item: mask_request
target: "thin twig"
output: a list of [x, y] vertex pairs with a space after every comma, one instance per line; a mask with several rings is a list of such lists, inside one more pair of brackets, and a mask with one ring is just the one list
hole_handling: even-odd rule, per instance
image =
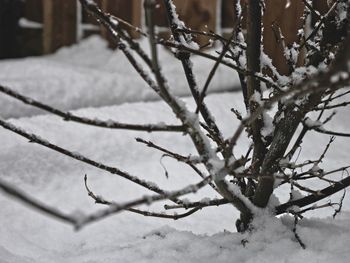
[[95, 126], [103, 128], [116, 129], [122, 129], [142, 131], [151, 132], [161, 131], [172, 132], [185, 132], [184, 126], [178, 125], [169, 125], [147, 124], [144, 125], [140, 124], [132, 124], [122, 123], [110, 120], [106, 121], [100, 120], [95, 118], [93, 119], [78, 116], [74, 114], [69, 112], [65, 112], [43, 103], [23, 95], [15, 91], [4, 86], [0, 85], [0, 92], [4, 92], [3, 93], [21, 101], [26, 104], [39, 108], [45, 111], [61, 117], [66, 121], [71, 121], [79, 123], [84, 124]]
[[[150, 217], [156, 217], [160, 218], [177, 220], [188, 216], [200, 210], [200, 208], [195, 208], [185, 213], [179, 214], [175, 213], [171, 215], [164, 213], [160, 213], [147, 211], [133, 208], [129, 208], [125, 210], [127, 211], [145, 216]], [[85, 175], [84, 178], [84, 184], [89, 196], [94, 200], [96, 204], [111, 205], [115, 204], [117, 202], [109, 201], [99, 195], [94, 194], [90, 189], [88, 186], [87, 181], [87, 175]]]
[[338, 3], [338, 1], [335, 1], [331, 7], [326, 14], [322, 16], [314, 30], [313, 30], [303, 43], [301, 44], [299, 49], [301, 50], [306, 44], [309, 40], [313, 38], [318, 32], [323, 24], [324, 24], [326, 20], [332, 13], [336, 7]]
[[[210, 129], [212, 130], [213, 134], [211, 134], [220, 147], [223, 143], [223, 137], [212, 116], [208, 108], [204, 102], [200, 100], [200, 95], [194, 73], [193, 74], [192, 63], [190, 59], [190, 53], [185, 51], [180, 51], [177, 56], [182, 64], [189, 88], [195, 101], [200, 113]], [[179, 26], [176, 21], [176, 17], [177, 15], [171, 0], [164, 0], [165, 8], [166, 6], [167, 15], [171, 30], [174, 38], [176, 42], [181, 43], [182, 36], [176, 30]]]
[[335, 136], [344, 137], [350, 137], [350, 133], [339, 132], [326, 130], [326, 129], [318, 127], [318, 128], [316, 127], [312, 129], [319, 133], [324, 134]]
[[10, 196], [20, 201], [26, 205], [54, 218], [73, 225], [77, 224], [77, 220], [71, 215], [66, 214], [58, 210], [57, 208], [49, 206], [48, 205], [41, 202], [42, 201], [37, 200], [25, 193], [21, 190], [0, 179], [0, 190], [4, 192]]
[[34, 134], [29, 133], [22, 129], [10, 123], [0, 119], [0, 126], [13, 132], [27, 139], [31, 142], [36, 143], [50, 149], [67, 156], [95, 167], [99, 169], [104, 170], [112, 174], [116, 174], [138, 185], [142, 186], [147, 189], [160, 194], [165, 194], [165, 191], [161, 189], [153, 183], [140, 179], [139, 178], [121, 170], [115, 167], [112, 167], [88, 158], [79, 153], [68, 150], [51, 143]]
[[296, 239], [300, 245], [303, 249], [306, 249], [306, 246], [301, 239], [298, 233], [297, 232], [297, 226], [298, 220], [298, 216], [294, 215], [294, 223], [293, 228], [292, 230]]
[[79, 223], [74, 226], [79, 229], [86, 225], [103, 219], [107, 217], [133, 207], [145, 204], [150, 204], [159, 201], [165, 200], [167, 199], [172, 200], [184, 195], [191, 193], [195, 193], [196, 192], [207, 184], [211, 180], [210, 176], [196, 184], [186, 186], [186, 187], [176, 191], [167, 192], [163, 194], [159, 195], [153, 195], [145, 196], [141, 198], [131, 201], [119, 204], [115, 203], [111, 204], [107, 209], [104, 209], [83, 217], [79, 219]]
[[[212, 80], [227, 51], [228, 51], [232, 42], [236, 35], [236, 31], [237, 27], [239, 24], [241, 17], [238, 17], [233, 28], [232, 33], [226, 44], [223, 47], [217, 60], [209, 73], [203, 88], [202, 89], [200, 93], [199, 101], [198, 101], [200, 106], [201, 105], [207, 93], [207, 91]], [[200, 108], [201, 107], [197, 106], [196, 113], [199, 113]]]
[[344, 189], [350, 185], [350, 176], [349, 176], [332, 185], [321, 190], [319, 190], [320, 195], [309, 195], [305, 197], [282, 204], [278, 206], [277, 206], [275, 210], [277, 215], [281, 214], [286, 212], [290, 207], [295, 206], [303, 207], [317, 202], [340, 191]]
[[[168, 156], [180, 162], [182, 162], [190, 166], [200, 177], [204, 179], [206, 177], [203, 173], [203, 172], [199, 170], [200, 169], [195, 166], [196, 163], [201, 163], [200, 158], [195, 158], [187, 157], [171, 151], [153, 143], [154, 142], [144, 140], [140, 138], [136, 138], [136, 141], [144, 144], [148, 147], [156, 149], [166, 154], [164, 156]], [[212, 183], [210, 182], [209, 184], [213, 189], [217, 191], [217, 187]]]

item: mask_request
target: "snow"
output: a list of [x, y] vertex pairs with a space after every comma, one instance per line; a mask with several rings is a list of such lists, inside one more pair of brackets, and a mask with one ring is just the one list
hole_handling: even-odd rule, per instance
[[333, 75], [330, 79], [331, 83], [336, 83], [340, 81], [341, 80], [347, 80], [349, 77], [349, 73], [347, 72], [340, 72], [337, 74]]
[[[147, 87], [143, 80], [137, 74], [121, 52], [108, 50], [106, 42], [97, 36], [93, 36], [77, 45], [60, 49], [55, 54], [41, 57], [34, 57], [18, 60], [0, 60], [0, 84], [9, 86], [25, 95], [64, 110], [120, 104], [126, 102], [150, 100], [158, 99], [158, 95]], [[174, 94], [183, 96], [190, 94], [181, 64], [172, 54], [164, 49], [160, 49], [160, 62]], [[32, 116], [43, 112], [34, 108], [21, 104], [6, 96], [0, 96], [0, 111], [2, 116], [6, 118], [15, 117]], [[220, 66], [208, 92], [216, 92], [236, 88], [239, 82], [238, 75], [228, 67]], [[192, 58], [199, 87], [203, 87], [208, 73], [215, 62], [209, 62], [203, 58], [193, 56]], [[147, 41], [143, 41], [141, 45], [148, 45]], [[146, 46], [145, 50], [150, 50]]]
[[263, 119], [264, 125], [261, 130], [261, 135], [265, 138], [269, 136], [272, 136], [274, 131], [273, 119], [272, 118], [268, 113], [269, 112], [265, 112], [263, 115]]
[[[307, 217], [299, 221], [296, 231], [306, 246], [306, 251], [301, 248], [293, 233], [294, 217], [286, 215], [277, 218], [261, 213], [254, 222], [253, 232], [242, 234], [235, 233], [235, 222], [239, 213], [230, 205], [203, 209], [190, 217], [174, 221], [147, 217], [124, 212], [88, 226], [77, 232], [71, 227], [36, 212], [0, 193], [0, 261], [5, 263], [96, 262], [280, 262], [348, 262], [350, 234], [350, 199], [345, 197], [342, 213], [335, 219], [330, 218], [334, 210], [327, 208], [306, 213]], [[127, 75], [129, 69], [120, 53], [107, 50], [104, 42], [97, 38], [91, 38], [79, 45], [64, 49], [51, 56], [5, 61], [0, 62], [0, 83], [13, 87], [34, 98], [50, 103], [63, 109], [79, 109], [71, 112], [80, 116], [132, 123], [177, 123], [171, 111], [162, 101], [146, 101], [157, 97], [148, 91], [134, 75]], [[38, 112], [0, 94], [0, 114], [15, 125], [46, 140], [93, 159], [129, 172], [148, 182], [157, 182], [158, 186], [169, 192], [197, 182], [201, 179], [187, 166], [169, 158], [161, 159], [163, 154], [134, 141], [138, 136], [186, 156], [196, 156], [196, 152], [189, 139], [181, 134], [167, 133], [145, 133], [133, 131], [102, 129], [64, 121], [56, 116], [48, 115], [34, 115]], [[88, 196], [84, 184], [84, 174], [88, 175], [88, 185], [96, 195], [121, 203], [151, 194], [145, 190], [121, 178], [46, 149], [4, 129], [0, 129], [0, 176], [2, 180], [13, 184], [42, 201], [78, 218], [102, 209]], [[225, 137], [230, 137], [238, 123], [230, 110], [234, 106], [240, 113], [245, 111], [241, 93], [222, 93], [209, 95], [206, 100]], [[327, 170], [348, 164], [350, 145], [347, 138], [336, 138], [322, 162], [322, 169]], [[329, 140], [329, 136], [311, 133], [306, 135], [299, 159], [317, 159]], [[187, 94], [185, 82], [178, 79], [182, 71], [171, 62], [164, 66], [166, 72], [174, 74], [174, 78], [170, 79], [170, 86], [176, 86], [172, 93]], [[194, 194], [185, 195], [186, 200], [207, 202], [220, 196], [208, 186]], [[346, 130], [349, 113], [348, 108], [342, 108], [328, 125], [337, 130]], [[213, 87], [218, 91], [227, 85], [233, 85], [232, 72], [222, 69]], [[290, 189], [279, 186], [270, 204], [288, 201]], [[235, 147], [235, 155], [240, 156], [246, 152], [250, 142], [242, 136]], [[200, 59], [194, 58], [194, 68], [200, 73], [210, 71], [209, 63], [200, 63]], [[151, 211], [161, 211], [166, 202], [141, 207]], [[194, 101], [186, 97], [183, 103], [195, 110]], [[328, 186], [327, 182], [314, 182], [313, 187]], [[170, 177], [165, 178], [162, 164], [166, 167]], [[169, 59], [169, 54], [163, 52], [160, 59]], [[331, 199], [338, 202], [342, 192]], [[202, 73], [198, 75], [205, 81], [206, 74]], [[212, 159], [216, 166], [220, 167], [218, 160]], [[289, 160], [282, 160], [286, 165]]]
[[309, 128], [322, 128], [322, 122], [317, 120], [313, 120], [308, 117], [304, 120], [304, 124]]
[[23, 28], [26, 28], [39, 29], [43, 28], [43, 25], [40, 23], [33, 21], [27, 19], [22, 17], [19, 21], [19, 26]]
[[348, 15], [347, 11], [348, 12], [346, 3], [345, 2], [343, 3], [338, 4], [336, 8], [337, 8], [337, 14], [336, 18], [338, 26], [341, 26], [341, 23], [345, 23], [343, 22], [346, 21]]

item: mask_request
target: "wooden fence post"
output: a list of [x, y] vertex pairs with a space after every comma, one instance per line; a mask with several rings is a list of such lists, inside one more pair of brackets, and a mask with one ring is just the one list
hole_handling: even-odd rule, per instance
[[43, 0], [44, 8], [44, 18], [43, 39], [43, 43], [44, 53], [51, 53], [58, 49], [58, 48], [76, 43], [77, 35], [77, 0]]

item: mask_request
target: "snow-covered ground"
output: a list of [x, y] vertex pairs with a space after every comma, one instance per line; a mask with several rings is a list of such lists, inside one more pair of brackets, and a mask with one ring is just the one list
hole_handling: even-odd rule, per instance
[[[0, 61], [0, 82], [26, 95], [55, 106], [65, 110], [76, 109], [84, 107], [114, 105], [126, 102], [155, 99], [157, 95], [151, 90], [147, 86], [135, 71], [121, 52], [113, 52], [107, 48], [107, 43], [98, 36], [93, 36], [75, 46], [64, 48], [52, 55], [43, 57], [36, 57], [10, 61]], [[166, 49], [160, 49], [160, 57], [164, 72], [174, 92], [179, 95], [188, 95], [189, 93], [181, 65]], [[30, 116], [41, 112], [37, 109], [20, 104], [5, 96], [0, 96], [0, 111], [2, 117], [11, 117]], [[219, 67], [216, 76], [213, 80], [210, 91], [230, 90], [237, 87], [238, 79], [237, 74], [229, 68]], [[203, 87], [207, 74], [214, 63], [197, 56], [194, 60], [195, 68], [198, 78], [199, 86]], [[147, 47], [147, 40], [141, 44]]]
[[[204, 209], [190, 217], [176, 221], [146, 217], [124, 212], [75, 232], [71, 227], [36, 212], [0, 193], [0, 262], [73, 262], [271, 262], [348, 262], [350, 254], [348, 247], [350, 239], [350, 200], [346, 197], [342, 213], [335, 220], [331, 219], [332, 210], [326, 209], [311, 213], [297, 225], [297, 233], [308, 248], [304, 251], [296, 241], [293, 232], [293, 218], [287, 215], [280, 218], [260, 217], [256, 223], [261, 227], [251, 233], [242, 235], [235, 232], [235, 221], [238, 215], [237, 211], [229, 205]], [[80, 115], [138, 123], [158, 122], [177, 123], [171, 112], [162, 102], [143, 102], [155, 96], [131, 76], [126, 78], [127, 68], [126, 63], [118, 66], [120, 55], [107, 50], [101, 41], [93, 38], [78, 46], [59, 51], [56, 55], [40, 58], [0, 62], [0, 82], [17, 88], [27, 94], [66, 109], [109, 104], [121, 104], [107, 107], [83, 108], [73, 112]], [[89, 212], [102, 208], [88, 197], [84, 187], [83, 176], [88, 175], [90, 187], [98, 194], [116, 201], [125, 201], [144, 195], [146, 191], [116, 176], [71, 159], [32, 143], [4, 129], [0, 129], [0, 175], [2, 179], [10, 182], [39, 199], [68, 213]], [[136, 142], [136, 136], [152, 141], [182, 154], [196, 153], [188, 139], [180, 134], [164, 133], [148, 133], [101, 129], [63, 121], [57, 117], [49, 115], [39, 115], [8, 120], [61, 146], [107, 164], [115, 166], [155, 183], [166, 189], [178, 189], [189, 183], [198, 182], [198, 177], [185, 166], [167, 158], [161, 159], [161, 154]], [[211, 94], [206, 100], [225, 135], [229, 137], [238, 123], [230, 110], [231, 106], [244, 111], [240, 93]], [[328, 170], [349, 163], [348, 153], [350, 149], [349, 139], [337, 138], [320, 167]], [[7, 117], [34, 115], [35, 111], [0, 94], [0, 116]], [[300, 158], [307, 157], [315, 159], [328, 142], [329, 136], [313, 134], [307, 137]], [[350, 110], [343, 109], [331, 124], [339, 131], [345, 131], [347, 127], [346, 121]], [[236, 84], [227, 71], [222, 71], [226, 79], [217, 79], [215, 89], [225, 88], [226, 84]], [[216, 193], [209, 188], [203, 188], [196, 196], [190, 195], [189, 199], [196, 200], [206, 197], [215, 197]], [[181, 94], [185, 94], [185, 84], [173, 78], [173, 85]], [[241, 139], [236, 152], [245, 150], [249, 141]], [[181, 75], [174, 62], [169, 64], [168, 72]], [[286, 189], [282, 189], [277, 193], [281, 201], [287, 200]], [[143, 208], [158, 211], [164, 203]], [[199, 62], [202, 73], [211, 67]], [[193, 101], [186, 97], [185, 102], [193, 109]], [[163, 164], [169, 172], [169, 179], [164, 175]], [[340, 195], [333, 197], [336, 202]], [[133, 100], [138, 102], [122, 103]], [[322, 218], [310, 218], [316, 215]]]

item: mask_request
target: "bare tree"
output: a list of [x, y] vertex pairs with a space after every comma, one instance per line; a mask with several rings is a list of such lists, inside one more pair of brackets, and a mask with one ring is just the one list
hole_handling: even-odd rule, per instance
[[[167, 14], [172, 37], [167, 41], [157, 36], [153, 19], [157, 4], [155, 0], [145, 0], [144, 4], [147, 26], [147, 31], [137, 28], [117, 17], [103, 12], [93, 0], [80, 0], [84, 9], [111, 33], [118, 47], [143, 79], [171, 109], [182, 125], [139, 125], [90, 119], [56, 109], [51, 106], [20, 94], [7, 87], [0, 86], [0, 92], [61, 117], [65, 120], [106, 128], [135, 130], [150, 132], [177, 132], [190, 138], [198, 154], [196, 158], [179, 154], [154, 143], [138, 137], [137, 141], [191, 167], [201, 178], [199, 182], [176, 191], [166, 191], [116, 167], [111, 167], [53, 144], [0, 118], [0, 125], [36, 143], [77, 160], [122, 177], [149, 190], [154, 194], [124, 203], [107, 200], [89, 189], [85, 175], [85, 184], [88, 194], [97, 203], [109, 206], [99, 212], [77, 218], [65, 214], [36, 200], [0, 179], [0, 188], [31, 206], [79, 228], [88, 224], [124, 210], [148, 216], [177, 219], [190, 215], [205, 207], [231, 204], [240, 211], [241, 216], [236, 223], [238, 232], [248, 230], [253, 217], [263, 209], [271, 209], [275, 215], [290, 213], [298, 220], [307, 211], [328, 206], [334, 206], [336, 213], [340, 210], [342, 201], [336, 203], [314, 204], [350, 186], [350, 176], [336, 182], [330, 176], [347, 170], [350, 166], [327, 171], [318, 167], [334, 139], [333, 137], [315, 160], [302, 160], [297, 163], [293, 161], [307, 133], [312, 132], [349, 137], [350, 134], [325, 129], [323, 125], [331, 120], [334, 114], [326, 115], [326, 111], [349, 105], [350, 101], [344, 101], [349, 93], [346, 88], [350, 81], [350, 3], [346, 0], [329, 1], [329, 10], [324, 16], [314, 10], [310, 0], [304, 0], [303, 28], [299, 31], [299, 40], [291, 46], [286, 45], [280, 29], [273, 24], [276, 39], [280, 44], [289, 65], [289, 75], [281, 75], [264, 52], [262, 44], [262, 18], [265, 6], [263, 1], [250, 0], [241, 7], [240, 1], [233, 1], [236, 12], [236, 21], [230, 37], [226, 38], [216, 33], [191, 30], [178, 17], [175, 6], [171, 0], [163, 0]], [[229, 138], [224, 137], [204, 100], [211, 81], [219, 65], [228, 66], [239, 73], [243, 98], [247, 112], [246, 117], [232, 109], [241, 123]], [[192, 112], [172, 93], [159, 64], [158, 51], [159, 46], [168, 48], [182, 65], [189, 89], [196, 104], [196, 110]], [[198, 88], [191, 61], [192, 54], [216, 61], [203, 88]], [[208, 201], [184, 202], [181, 197], [189, 193], [194, 193], [207, 184], [220, 194], [223, 198]], [[184, 214], [175, 214], [144, 211], [134, 207], [166, 199], [174, 204], [165, 205], [165, 210], [188, 209]], [[204, 35], [222, 44], [222, 50], [215, 55], [208, 54], [193, 41], [197, 35]], [[280, 185], [290, 185], [290, 201], [274, 207], [268, 205], [271, 195]], [[252, 142], [243, 157], [237, 158], [233, 153], [240, 136], [247, 136]], [[125, 27], [138, 32], [150, 41], [150, 55], [125, 31]], [[310, 189], [308, 182], [315, 179], [329, 182], [329, 186], [322, 189]], [[318, 20], [311, 32], [306, 33], [307, 21], [311, 14]], [[293, 196], [294, 188], [308, 195], [298, 198]], [[312, 112], [319, 113], [316, 121], [309, 118]], [[247, 25], [243, 25], [243, 16], [246, 16]]]

